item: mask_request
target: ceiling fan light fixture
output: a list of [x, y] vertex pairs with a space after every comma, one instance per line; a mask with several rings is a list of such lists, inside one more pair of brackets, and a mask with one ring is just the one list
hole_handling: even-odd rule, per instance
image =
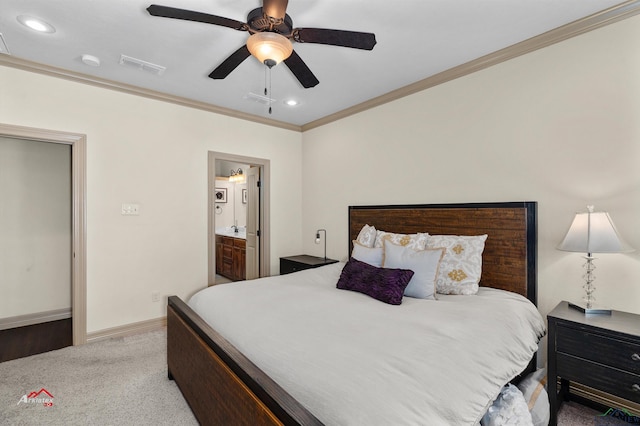
[[272, 32], [259, 32], [250, 36], [247, 41], [247, 47], [250, 53], [262, 63], [264, 63], [271, 67], [271, 66], [276, 65], [289, 57], [293, 51], [293, 47], [289, 39], [279, 34]]

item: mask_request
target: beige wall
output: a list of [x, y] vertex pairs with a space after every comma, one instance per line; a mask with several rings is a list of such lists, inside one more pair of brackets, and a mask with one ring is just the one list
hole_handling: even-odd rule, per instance
[[[0, 122], [87, 134], [88, 332], [164, 316], [164, 303], [151, 303], [151, 292], [187, 297], [207, 283], [207, 252], [207, 154], [209, 150], [269, 159], [271, 163], [272, 222], [271, 269], [276, 274], [278, 257], [303, 252], [320, 255], [323, 247], [313, 244], [316, 228], [328, 229], [328, 255], [339, 259], [347, 256], [347, 205], [372, 204], [497, 201], [539, 201], [539, 302], [543, 315], [562, 299], [578, 300], [582, 293], [581, 255], [555, 251], [575, 213], [589, 203], [610, 213], [627, 242], [640, 249], [640, 119], [640, 17], [635, 17], [371, 110], [301, 134], [0, 66]], [[640, 312], [640, 254], [598, 255], [598, 299], [617, 309]], [[122, 202], [140, 203], [140, 217], [120, 216]]]
[[0, 320], [23, 315], [39, 314], [60, 309], [69, 311], [71, 307], [71, 151], [70, 145], [39, 142], [0, 137]]
[[[156, 291], [165, 296], [173, 293], [185, 298], [207, 285], [207, 151], [215, 151], [268, 159], [272, 166], [271, 179], [271, 269], [277, 273], [279, 256], [300, 252], [301, 208], [300, 159], [302, 134], [166, 103], [0, 66], [0, 122], [15, 125], [87, 134], [87, 332], [91, 332], [165, 316], [165, 301], [152, 303], [151, 294]], [[121, 216], [121, 203], [139, 203], [140, 216]]]
[[[347, 206], [354, 204], [390, 204], [506, 201], [537, 201], [539, 205], [539, 307], [544, 315], [562, 300], [580, 300], [582, 293], [583, 260], [579, 254], [560, 252], [554, 248], [562, 239], [576, 212], [591, 204], [610, 213], [619, 230], [631, 245], [640, 249], [640, 47], [640, 17], [635, 17], [348, 118], [304, 133], [303, 149], [303, 248], [307, 252], [319, 255], [323, 249], [313, 243], [313, 232], [320, 227], [328, 229], [328, 256], [343, 259], [347, 254]], [[640, 313], [640, 251], [630, 254], [605, 254], [597, 256], [596, 298], [614, 308]]]

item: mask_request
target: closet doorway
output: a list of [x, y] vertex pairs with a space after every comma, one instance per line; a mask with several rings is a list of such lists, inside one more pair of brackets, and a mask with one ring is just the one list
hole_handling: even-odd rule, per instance
[[[11, 308], [3, 309], [5, 314], [0, 319], [1, 336], [11, 341], [18, 357], [55, 349], [60, 345], [77, 345], [86, 343], [86, 289], [85, 188], [86, 136], [78, 134], [0, 124], [0, 139], [3, 143], [3, 161], [8, 162], [2, 167], [4, 185], [0, 189], [7, 205], [0, 216], [0, 229], [4, 235], [0, 253], [3, 272], [0, 284], [4, 288], [5, 300], [12, 299]], [[61, 338], [49, 339], [53, 330], [61, 331]], [[36, 299], [38, 294], [45, 295], [39, 303]], [[22, 291], [27, 299], [19, 299]]]
[[[233, 280], [252, 279], [270, 275], [269, 230], [269, 196], [270, 160], [217, 152], [208, 152], [208, 285], [229, 281], [227, 277]], [[240, 182], [234, 182], [230, 175], [241, 175]], [[225, 278], [215, 274], [224, 271]], [[226, 247], [232, 241], [233, 247]]]

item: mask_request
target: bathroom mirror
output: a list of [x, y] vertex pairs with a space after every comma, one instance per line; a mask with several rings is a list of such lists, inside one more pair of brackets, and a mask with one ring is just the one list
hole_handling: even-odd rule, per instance
[[246, 228], [247, 214], [247, 197], [246, 174], [250, 166], [245, 164], [222, 160], [216, 160], [215, 166], [216, 174], [214, 189], [215, 193], [214, 199], [215, 225], [216, 230], [223, 228], [230, 228], [237, 227], [242, 229]]

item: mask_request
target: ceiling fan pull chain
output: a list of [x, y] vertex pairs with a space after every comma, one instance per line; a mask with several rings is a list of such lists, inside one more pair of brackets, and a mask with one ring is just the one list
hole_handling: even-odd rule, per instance
[[265, 63], [264, 72], [264, 95], [266, 96], [268, 95], [267, 86], [267, 66]]
[[[265, 73], [264, 90], [264, 94], [269, 105], [268, 111], [270, 115], [272, 112], [271, 102], [270, 98], [271, 84], [271, 67], [265, 62]], [[269, 89], [267, 89], [267, 73], [269, 74], [268, 78], [269, 84]]]
[[272, 112], [271, 102], [272, 88], [272, 67], [269, 67], [269, 113], [271, 116]]
[[[264, 94], [269, 105], [268, 112], [270, 114], [272, 113], [271, 100], [271, 82], [272, 78], [271, 75], [271, 71], [273, 64], [271, 67], [265, 60], [265, 83]], [[268, 81], [269, 89], [267, 89], [267, 72], [268, 74]]]

